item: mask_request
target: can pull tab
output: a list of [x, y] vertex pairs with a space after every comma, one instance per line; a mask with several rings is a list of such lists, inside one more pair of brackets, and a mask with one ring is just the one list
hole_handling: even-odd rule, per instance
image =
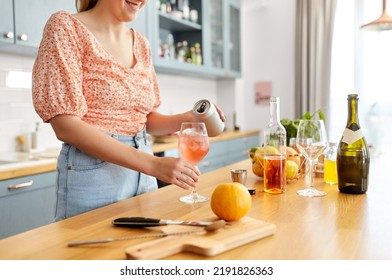
[[205, 110], [206, 106], [206, 102], [203, 102], [197, 110], [198, 113], [203, 113]]

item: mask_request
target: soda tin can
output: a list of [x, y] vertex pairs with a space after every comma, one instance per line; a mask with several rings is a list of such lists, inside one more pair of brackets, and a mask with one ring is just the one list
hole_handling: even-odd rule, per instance
[[207, 132], [209, 137], [214, 137], [222, 133], [224, 129], [224, 124], [219, 115], [214, 104], [213, 104], [209, 101], [205, 99], [197, 101], [193, 108], [193, 113], [195, 117], [195, 119], [199, 122], [204, 122], [206, 126]]

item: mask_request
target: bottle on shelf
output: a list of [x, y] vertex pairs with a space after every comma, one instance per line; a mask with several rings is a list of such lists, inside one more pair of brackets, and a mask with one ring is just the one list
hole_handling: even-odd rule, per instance
[[193, 46], [189, 48], [188, 56], [187, 58], [187, 62], [191, 62], [190, 63], [196, 64], [196, 50], [194, 46]]
[[166, 0], [166, 8], [165, 12], [168, 14], [170, 14], [172, 12], [172, 8], [171, 1], [170, 0]]
[[166, 13], [166, 7], [167, 5], [165, 0], [159, 0], [158, 3], [159, 1], [159, 5], [158, 10], [163, 13]]
[[177, 6], [178, 10], [183, 11], [183, 4], [184, 0], [177, 0], [176, 3], [177, 1]]
[[185, 61], [185, 57], [186, 53], [183, 47], [183, 43], [181, 42], [177, 42], [176, 47], [176, 60], [180, 62], [184, 62]]
[[270, 119], [269, 123], [265, 128], [263, 132], [264, 140], [264, 192], [271, 193], [277, 194], [286, 192], [286, 130], [280, 122], [280, 101], [279, 97], [270, 97]]
[[337, 161], [338, 187], [340, 192], [351, 194], [363, 194], [367, 192], [368, 188], [368, 181], [370, 162], [370, 157], [367, 144], [360, 127], [358, 115], [358, 94], [349, 94], [347, 99], [348, 101], [348, 116], [346, 126], [339, 144], [337, 152]]
[[183, 0], [182, 3], [182, 7], [183, 17], [185, 20], [189, 20], [190, 16], [190, 9], [188, 0]]
[[202, 65], [202, 56], [200, 43], [196, 43], [195, 46], [195, 64], [200, 65]]
[[175, 59], [175, 53], [174, 38], [172, 34], [170, 33], [169, 33], [166, 38], [167, 49], [167, 53], [168, 59], [173, 60]]
[[177, 2], [179, 1], [175, 0], [170, 0], [171, 5], [172, 9], [172, 11], [178, 11], [179, 10], [178, 7], [178, 3]]

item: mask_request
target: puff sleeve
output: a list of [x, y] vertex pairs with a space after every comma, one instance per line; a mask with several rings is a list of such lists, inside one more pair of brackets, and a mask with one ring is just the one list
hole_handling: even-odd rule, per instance
[[56, 13], [51, 16], [45, 26], [43, 36], [33, 68], [32, 79], [32, 95], [34, 108], [43, 121], [47, 122], [54, 117], [61, 114], [75, 115], [82, 118], [87, 113], [87, 105], [83, 93], [83, 88], [82, 53], [78, 41], [73, 22], [69, 18], [65, 17], [60, 13]]

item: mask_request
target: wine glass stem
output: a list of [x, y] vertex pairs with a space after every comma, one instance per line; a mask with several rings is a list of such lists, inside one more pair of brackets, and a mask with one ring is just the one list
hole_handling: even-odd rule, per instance
[[310, 164], [310, 186], [309, 186], [312, 190], [313, 186], [313, 176], [314, 164], [314, 160], [311, 159], [309, 160]]
[[196, 190], [195, 186], [194, 189], [193, 187], [191, 193], [192, 197], [196, 198], [198, 194], [197, 194]]

